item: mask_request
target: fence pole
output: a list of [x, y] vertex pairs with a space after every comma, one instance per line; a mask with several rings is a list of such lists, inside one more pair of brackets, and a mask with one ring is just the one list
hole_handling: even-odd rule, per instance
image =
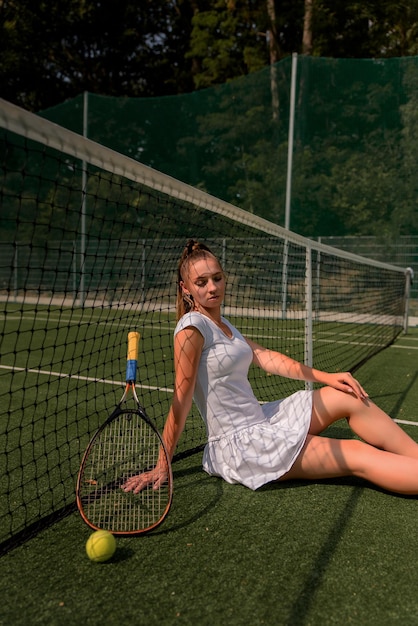
[[[296, 84], [297, 66], [297, 53], [292, 53], [290, 97], [288, 140], [287, 174], [286, 185], [285, 212], [285, 227], [288, 231], [290, 227], [291, 195], [293, 158], [294, 128]], [[285, 238], [283, 255], [282, 290], [282, 318], [286, 320], [287, 314], [287, 283], [288, 261], [288, 240]]]
[[290, 105], [289, 118], [288, 141], [287, 173], [286, 190], [285, 219], [285, 228], [289, 230], [290, 228], [291, 193], [292, 178], [293, 156], [294, 134], [295, 105], [296, 99], [296, 87], [297, 65], [297, 53], [292, 53], [292, 60], [291, 82], [290, 91]]

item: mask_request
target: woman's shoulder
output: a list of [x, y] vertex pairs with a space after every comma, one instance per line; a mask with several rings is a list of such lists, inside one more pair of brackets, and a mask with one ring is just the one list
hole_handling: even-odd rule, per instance
[[174, 333], [175, 334], [184, 329], [190, 327], [194, 327], [201, 331], [206, 327], [208, 322], [207, 318], [200, 313], [196, 311], [192, 311], [185, 314], [178, 320]]

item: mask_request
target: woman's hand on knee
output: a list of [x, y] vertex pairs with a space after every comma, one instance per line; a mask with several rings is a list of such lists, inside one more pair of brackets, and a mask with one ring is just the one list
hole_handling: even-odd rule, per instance
[[344, 372], [340, 373], [331, 373], [327, 375], [326, 384], [338, 390], [355, 395], [357, 397], [363, 400], [367, 399], [369, 397], [367, 393], [357, 380], [354, 378], [350, 372]]

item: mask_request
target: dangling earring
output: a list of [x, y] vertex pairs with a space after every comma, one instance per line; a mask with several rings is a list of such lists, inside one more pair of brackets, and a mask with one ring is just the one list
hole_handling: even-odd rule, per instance
[[187, 304], [191, 310], [194, 308], [194, 301], [193, 296], [189, 293], [187, 293], [183, 292], [183, 299]]

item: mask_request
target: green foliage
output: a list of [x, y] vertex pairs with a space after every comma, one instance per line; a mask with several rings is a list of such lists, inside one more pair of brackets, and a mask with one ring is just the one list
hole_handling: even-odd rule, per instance
[[2, 97], [32, 110], [42, 109], [86, 91], [121, 96], [159, 95], [181, 91], [192, 87], [183, 59], [188, 40], [189, 21], [173, 2], [145, 0], [139, 3], [128, 0], [110, 0], [104, 3], [98, 3], [91, 0], [67, 0], [57, 3], [53, 0], [19, 0], [4, 4], [1, 8], [0, 39], [0, 79], [3, 86]]
[[[273, 38], [274, 47], [278, 60], [301, 50], [305, 7], [304, 0], [276, 0], [273, 19], [266, 0], [144, 0], [139, 3], [133, 0], [110, 0], [102, 4], [89, 0], [6, 0], [0, 4], [0, 77], [3, 98], [32, 110], [44, 109], [87, 91], [96, 94], [133, 97], [171, 95], [224, 83], [234, 78], [259, 70], [270, 63], [269, 38]], [[418, 54], [418, 1], [369, 0], [362, 2], [339, 0], [314, 0], [312, 32], [313, 55], [325, 57], [362, 58], [393, 57]]]
[[[33, 110], [46, 109], [46, 117], [82, 133], [82, 91], [89, 91], [89, 137], [171, 175], [277, 223], [284, 224], [290, 73], [289, 53], [301, 50], [305, 0], [276, 1], [274, 16], [264, 0], [145, 0], [141, 3], [125, 0], [98, 4], [89, 0], [64, 0], [58, 4], [49, 0], [17, 0], [0, 5], [0, 77], [3, 97]], [[318, 60], [299, 55], [294, 165], [292, 177], [291, 228], [307, 236], [357, 234], [410, 234], [418, 231], [416, 206], [417, 116], [417, 69], [413, 58], [409, 67], [399, 65], [402, 56], [417, 54], [418, 1], [369, 0], [362, 2], [339, 0], [314, 0], [312, 30], [313, 54]], [[280, 62], [269, 67], [271, 36]], [[348, 57], [363, 58], [362, 65], [352, 64]], [[158, 96], [176, 95], [176, 99]]]
[[261, 25], [266, 26], [265, 7], [252, 0], [228, 2], [224, 0], [216, 0], [208, 10], [200, 11], [195, 14], [192, 21], [193, 27], [190, 40], [190, 49], [186, 56], [199, 60], [200, 71], [194, 74], [194, 82], [197, 89], [226, 82], [231, 79], [259, 69], [268, 64], [268, 52], [265, 37], [265, 33], [261, 32]]
[[417, 54], [418, 6], [417, 0], [368, 0], [361, 2], [349, 0], [314, 0], [314, 49], [313, 54], [320, 56], [350, 58], [397, 57]]

